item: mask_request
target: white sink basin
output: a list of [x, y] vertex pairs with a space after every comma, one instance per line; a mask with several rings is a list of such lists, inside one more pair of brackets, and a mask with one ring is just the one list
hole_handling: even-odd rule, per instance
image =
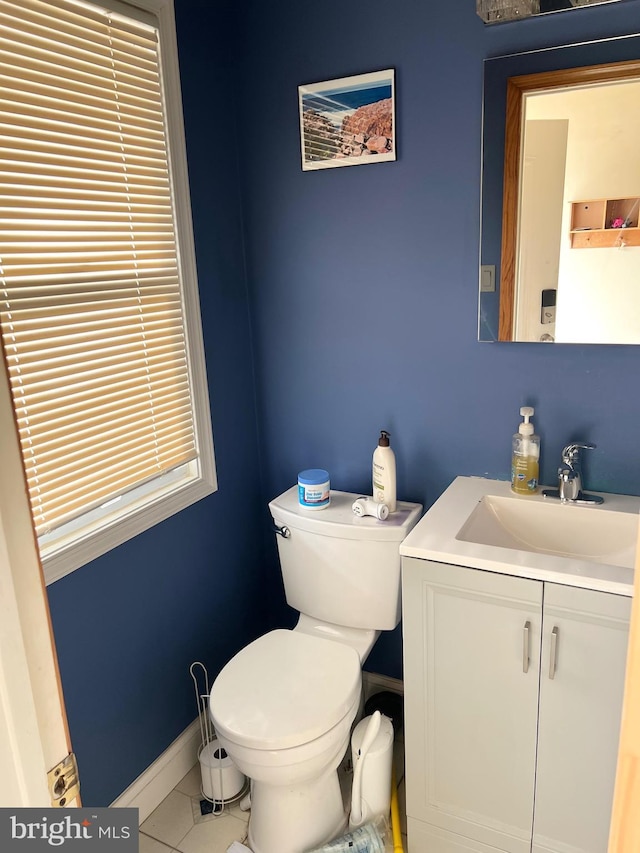
[[640, 513], [640, 496], [603, 494], [604, 504], [589, 506], [571, 505], [545, 498], [541, 495], [515, 496], [508, 482], [474, 477], [458, 477], [425, 514], [399, 547], [401, 555], [581, 587], [632, 596]]
[[526, 498], [485, 495], [479, 502], [459, 531], [456, 538], [468, 542], [539, 553], [545, 553], [629, 568], [633, 568], [638, 531], [638, 518], [634, 514], [606, 510], [606, 504], [601, 507], [588, 507], [545, 501], [530, 501]]

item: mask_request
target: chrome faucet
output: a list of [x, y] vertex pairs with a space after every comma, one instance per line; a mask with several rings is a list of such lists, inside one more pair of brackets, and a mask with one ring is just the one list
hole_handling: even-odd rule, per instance
[[558, 489], [543, 489], [543, 497], [557, 499], [564, 503], [584, 504], [589, 505], [603, 503], [604, 499], [600, 496], [588, 494], [583, 491], [580, 449], [590, 450], [596, 448], [595, 444], [577, 442], [567, 445], [562, 451], [562, 464], [558, 470]]

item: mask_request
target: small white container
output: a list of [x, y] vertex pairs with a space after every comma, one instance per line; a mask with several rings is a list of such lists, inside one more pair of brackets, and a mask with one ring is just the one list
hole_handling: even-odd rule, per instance
[[330, 482], [329, 473], [323, 469], [308, 469], [298, 473], [298, 488], [299, 502], [300, 506], [308, 510], [317, 510], [326, 508], [330, 503]]

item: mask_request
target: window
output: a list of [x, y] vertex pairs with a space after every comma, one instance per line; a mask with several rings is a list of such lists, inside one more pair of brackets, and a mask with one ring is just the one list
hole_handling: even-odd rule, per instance
[[172, 4], [166, 0], [137, 0], [133, 3], [90, 4], [76, 0], [0, 0], [0, 328], [34, 520], [47, 580], [51, 582], [216, 489], [216, 483], [192, 235]]

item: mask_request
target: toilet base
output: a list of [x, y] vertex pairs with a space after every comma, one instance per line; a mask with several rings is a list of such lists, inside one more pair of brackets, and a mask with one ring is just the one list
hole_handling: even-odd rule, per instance
[[253, 853], [303, 853], [340, 835], [347, 827], [348, 817], [344, 808], [337, 770], [332, 770], [319, 779], [293, 786], [278, 786], [252, 781], [251, 810], [248, 831], [248, 843]]

